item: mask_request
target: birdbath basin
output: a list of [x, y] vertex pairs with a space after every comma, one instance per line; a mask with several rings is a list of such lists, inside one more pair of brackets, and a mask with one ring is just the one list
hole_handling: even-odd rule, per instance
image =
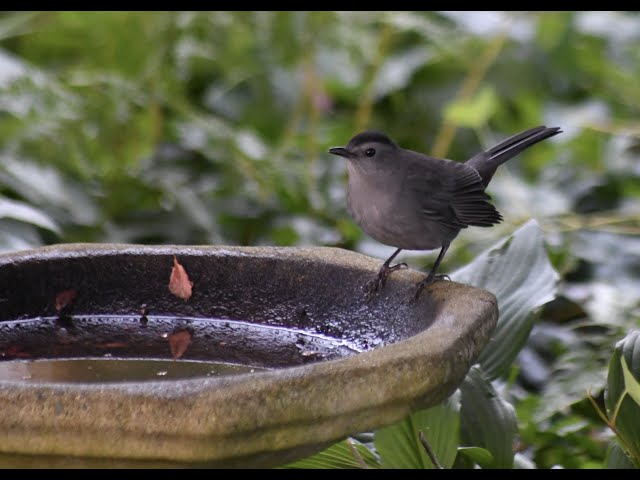
[[[418, 301], [412, 301], [414, 284], [424, 276], [415, 270], [399, 271], [390, 276], [384, 289], [367, 303], [362, 286], [376, 274], [381, 260], [337, 248], [205, 247], [92, 244], [68, 244], [0, 255], [0, 365], [27, 369], [50, 362], [50, 376], [0, 377], [0, 466], [224, 466], [255, 467], [276, 466], [310, 455], [351, 434], [368, 431], [399, 421], [412, 411], [439, 404], [457, 388], [492, 334], [497, 320], [496, 299], [490, 292], [443, 280], [427, 287]], [[108, 362], [117, 373], [104, 380], [73, 376], [79, 361]], [[175, 257], [194, 285], [188, 299], [177, 297], [168, 287]], [[210, 371], [164, 379], [162, 368], [194, 365], [213, 364]], [[152, 378], [131, 377], [132, 363], [166, 362]]]

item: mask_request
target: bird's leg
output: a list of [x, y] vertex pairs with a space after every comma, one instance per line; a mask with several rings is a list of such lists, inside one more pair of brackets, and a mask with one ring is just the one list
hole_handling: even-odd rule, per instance
[[396, 256], [400, 253], [402, 249], [398, 248], [384, 263], [381, 267], [376, 277], [366, 285], [366, 299], [368, 300], [372, 297], [374, 293], [381, 289], [385, 284], [387, 276], [394, 271], [408, 267], [406, 263], [400, 263], [390, 267], [390, 265]]
[[439, 254], [434, 264], [428, 274], [426, 278], [417, 284], [416, 289], [414, 296], [414, 300], [418, 299], [420, 294], [425, 286], [431, 283], [435, 280], [439, 280], [450, 279], [447, 275], [436, 275], [436, 271], [448, 249], [449, 244], [443, 245]]

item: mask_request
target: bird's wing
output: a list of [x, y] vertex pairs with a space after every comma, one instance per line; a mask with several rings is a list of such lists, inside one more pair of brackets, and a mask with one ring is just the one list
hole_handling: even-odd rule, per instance
[[500, 222], [502, 218], [500, 214], [490, 202], [490, 197], [484, 191], [482, 179], [476, 170], [464, 164], [448, 160], [442, 160], [421, 155], [422, 158], [410, 163], [404, 187], [413, 198], [417, 198], [418, 207], [427, 218], [453, 228], [465, 228], [469, 226], [475, 226], [488, 227]]

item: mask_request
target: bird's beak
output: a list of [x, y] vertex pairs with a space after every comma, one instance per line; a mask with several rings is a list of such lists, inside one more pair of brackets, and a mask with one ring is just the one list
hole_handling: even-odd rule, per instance
[[329, 153], [347, 158], [353, 158], [354, 156], [352, 153], [345, 148], [341, 147], [335, 147], [329, 149]]

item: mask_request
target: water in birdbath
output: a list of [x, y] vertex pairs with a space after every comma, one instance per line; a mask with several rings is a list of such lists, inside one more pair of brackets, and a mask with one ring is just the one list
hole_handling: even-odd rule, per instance
[[39, 383], [99, 383], [152, 381], [163, 380], [167, 381], [197, 377], [207, 377], [251, 373], [265, 369], [256, 367], [212, 362], [190, 361], [179, 361], [159, 359], [115, 359], [77, 358], [59, 360], [53, 359], [35, 360], [29, 361], [23, 360], [0, 362], [0, 381], [15, 381]]
[[156, 381], [243, 374], [343, 357], [358, 353], [359, 349], [342, 340], [328, 337], [317, 332], [224, 319], [123, 316], [82, 316], [34, 318], [0, 323], [0, 381], [78, 383]]

